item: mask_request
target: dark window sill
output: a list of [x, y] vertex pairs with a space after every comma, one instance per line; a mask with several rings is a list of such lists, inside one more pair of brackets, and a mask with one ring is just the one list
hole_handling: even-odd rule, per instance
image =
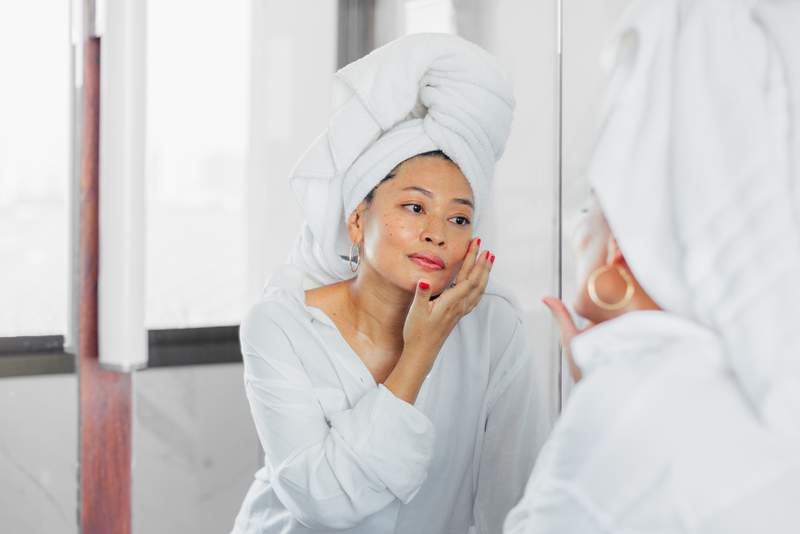
[[[241, 356], [238, 335], [238, 326], [221, 326], [194, 328], [149, 330], [148, 335], [148, 368], [179, 367], [183, 366], [241, 362]], [[75, 372], [75, 355], [64, 352], [64, 336], [28, 336], [0, 338], [0, 378], [60, 374], [70, 374]]]
[[242, 361], [238, 336], [238, 326], [221, 326], [217, 327], [153, 330], [148, 331], [149, 343], [148, 368], [225, 363], [234, 363]]

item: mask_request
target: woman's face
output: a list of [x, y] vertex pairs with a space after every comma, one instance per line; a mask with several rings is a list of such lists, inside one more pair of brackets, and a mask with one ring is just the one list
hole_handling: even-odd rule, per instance
[[363, 212], [361, 229], [363, 233], [362, 268], [368, 267], [398, 287], [413, 291], [421, 278], [431, 283], [434, 294], [443, 291], [458, 272], [465, 257], [473, 232], [472, 224], [474, 199], [470, 185], [456, 164], [443, 158], [431, 156], [422, 156], [405, 161], [398, 168], [394, 177], [378, 186], [372, 201]]

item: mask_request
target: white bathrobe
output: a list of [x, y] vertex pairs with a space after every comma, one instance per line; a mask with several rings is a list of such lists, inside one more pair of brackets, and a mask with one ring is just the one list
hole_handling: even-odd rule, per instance
[[794, 534], [800, 531], [800, 449], [777, 433], [766, 431], [747, 402], [725, 358], [722, 342], [712, 331], [667, 312], [635, 312], [597, 326], [574, 338], [573, 353], [585, 376], [574, 389], [564, 411], [540, 455], [524, 497], [506, 519], [505, 534], [581, 534], [610, 533]]
[[531, 359], [526, 349], [524, 327], [514, 307], [499, 295], [487, 294], [470, 314], [462, 318], [444, 344], [413, 406], [394, 396], [386, 387], [379, 385], [324, 312], [304, 304], [304, 290], [300, 286], [272, 291], [244, 318], [240, 333], [245, 369], [245, 387], [258, 434], [265, 451], [264, 467], [258, 471], [241, 507], [233, 532], [237, 534], [281, 534], [339, 532], [354, 534], [497, 534], [508, 511], [520, 498], [534, 461]]
[[800, 533], [800, 262], [800, 2], [793, 0], [640, 0], [632, 3], [618, 29], [616, 61], [611, 74], [603, 125], [586, 173], [634, 277], [665, 312], [633, 313], [599, 325], [574, 338], [572, 349], [584, 373], [537, 463], [524, 498], [506, 520], [506, 534], [587, 534], [603, 532]]

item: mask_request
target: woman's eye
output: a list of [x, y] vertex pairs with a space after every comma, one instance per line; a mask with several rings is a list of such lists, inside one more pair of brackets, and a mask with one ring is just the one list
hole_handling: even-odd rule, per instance
[[406, 209], [415, 213], [421, 213], [422, 211], [422, 206], [418, 204], [411, 203], [409, 204], [405, 204], [402, 206]]
[[453, 222], [458, 225], [466, 225], [470, 224], [470, 223], [469, 219], [463, 216], [457, 216], [450, 219]]

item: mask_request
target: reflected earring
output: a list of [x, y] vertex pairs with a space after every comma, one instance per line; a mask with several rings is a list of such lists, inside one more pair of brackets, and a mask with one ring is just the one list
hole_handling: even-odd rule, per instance
[[[593, 271], [588, 280], [588, 293], [593, 303], [604, 310], [615, 311], [623, 308], [629, 303], [633, 296], [635, 291], [635, 287], [632, 277], [625, 269], [620, 266], [614, 266], [604, 265]], [[622, 300], [616, 303], [609, 303], [602, 300], [597, 293], [596, 283], [599, 276], [612, 269], [613, 267], [619, 274], [626, 283], [626, 290]]]
[[361, 254], [359, 252], [356, 256], [354, 253], [354, 248], [357, 253], [358, 251], [358, 246], [354, 241], [351, 246], [348, 262], [351, 272], [356, 273], [360, 265], [361, 258]]

